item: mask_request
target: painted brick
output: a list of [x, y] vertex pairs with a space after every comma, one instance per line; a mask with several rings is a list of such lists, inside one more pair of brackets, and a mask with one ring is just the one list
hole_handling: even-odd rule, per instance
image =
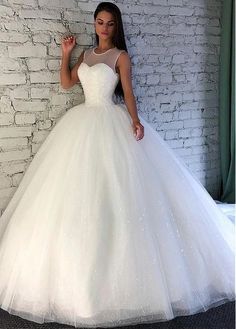
[[47, 56], [46, 55], [46, 47], [42, 45], [38, 45], [36, 46], [29, 44], [25, 44], [22, 46], [9, 46], [8, 49], [9, 53], [9, 57], [13, 58], [24, 57], [39, 57], [39, 58]]
[[[197, 175], [214, 196], [219, 185], [220, 158], [218, 145], [219, 133], [218, 111], [219, 107], [218, 89], [219, 71], [219, 51], [221, 31], [220, 20], [220, 0], [208, 3], [203, 0], [154, 0], [141, 0], [134, 2], [122, 0], [118, 5], [121, 10], [124, 23], [128, 50], [131, 57], [133, 86], [138, 109], [175, 151], [182, 157], [193, 173]], [[84, 101], [81, 86], [77, 85], [69, 90], [63, 90], [60, 85], [61, 37], [70, 30], [76, 36], [77, 44], [70, 59], [75, 62], [83, 49], [92, 46], [94, 41], [93, 12], [98, 2], [79, 0], [3, 0], [0, 5], [1, 30], [0, 35], [0, 83], [2, 95], [0, 103], [1, 114], [0, 119], [0, 146], [3, 150], [1, 159], [4, 177], [10, 174], [12, 183], [17, 185], [26, 169], [26, 164], [37, 151], [49, 130], [71, 105]], [[14, 186], [6, 186], [5, 178], [0, 179], [0, 212], [14, 191]], [[16, 20], [11, 19], [14, 11]], [[206, 136], [208, 145], [204, 145]]]

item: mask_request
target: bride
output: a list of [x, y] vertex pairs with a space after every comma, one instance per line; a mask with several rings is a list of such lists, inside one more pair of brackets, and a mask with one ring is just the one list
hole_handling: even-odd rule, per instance
[[[81, 82], [85, 97], [84, 102], [69, 109], [60, 119], [45, 139], [26, 171], [16, 191], [0, 219], [0, 307], [10, 313], [38, 323], [54, 321], [79, 327], [110, 327], [148, 322], [166, 321], [178, 316], [195, 314], [235, 299], [234, 282], [234, 225], [214, 201], [200, 182], [160, 136], [137, 112], [131, 81], [131, 61], [126, 47], [120, 10], [116, 5], [109, 2], [101, 2], [93, 14], [97, 45], [83, 50], [73, 69], [69, 68], [70, 55], [76, 41], [73, 36], [64, 37], [62, 44], [61, 85], [65, 90]], [[114, 94], [124, 100], [125, 104], [116, 104], [113, 100]]]

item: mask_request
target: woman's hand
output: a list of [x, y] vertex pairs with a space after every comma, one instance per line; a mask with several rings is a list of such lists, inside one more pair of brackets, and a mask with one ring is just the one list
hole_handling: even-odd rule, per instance
[[133, 121], [132, 123], [132, 127], [134, 135], [137, 141], [138, 140], [139, 140], [143, 138], [144, 136], [144, 128], [142, 124], [141, 125], [140, 121]]
[[74, 47], [76, 43], [76, 38], [74, 36], [70, 35], [71, 36], [67, 36], [62, 39], [62, 41], [61, 45], [62, 51], [64, 55], [70, 54]]

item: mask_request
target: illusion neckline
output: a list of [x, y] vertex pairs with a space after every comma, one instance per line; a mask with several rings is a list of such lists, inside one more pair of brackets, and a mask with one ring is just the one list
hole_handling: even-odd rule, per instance
[[93, 49], [93, 53], [96, 55], [102, 55], [113, 49], [117, 48], [115, 47], [111, 48], [102, 53], [99, 54], [95, 52], [95, 49], [98, 47], [94, 47]]
[[[110, 66], [105, 63], [102, 62], [91, 65], [91, 66], [86, 63], [83, 61], [82, 60], [81, 64], [85, 64], [88, 68], [91, 68], [95, 66], [99, 65], [101, 64], [106, 66], [104, 67], [106, 67], [112, 71], [115, 76], [119, 79], [119, 75], [116, 71], [115, 73], [114, 71]], [[81, 66], [79, 66], [78, 71], [80, 67]]]

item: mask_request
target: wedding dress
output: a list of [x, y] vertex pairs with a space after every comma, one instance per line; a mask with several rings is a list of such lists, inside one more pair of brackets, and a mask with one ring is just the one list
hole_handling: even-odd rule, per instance
[[144, 137], [138, 141], [134, 137], [131, 125], [132, 121], [126, 107], [113, 101], [114, 91], [119, 79], [114, 67], [121, 51], [115, 47], [102, 54], [97, 54], [94, 47], [85, 50], [84, 59], [78, 69], [78, 75], [85, 94], [85, 102], [71, 108], [60, 118], [39, 148], [0, 219], [0, 307], [10, 313], [35, 322], [57, 322], [80, 327], [109, 327], [147, 322], [166, 321], [178, 316], [197, 313], [235, 299], [234, 280], [234, 224], [219, 208], [198, 179], [192, 174], [184, 163], [143, 117], [139, 115], [144, 128]]

